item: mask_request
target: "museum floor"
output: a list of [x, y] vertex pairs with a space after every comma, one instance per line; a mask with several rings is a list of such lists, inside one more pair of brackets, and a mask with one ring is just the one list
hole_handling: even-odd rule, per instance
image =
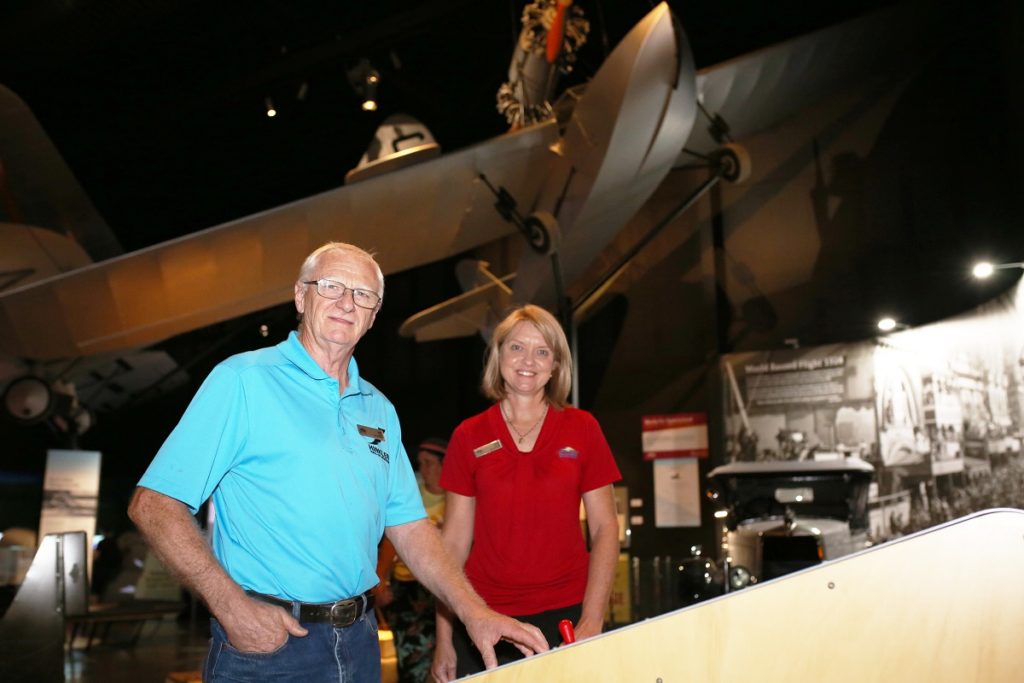
[[73, 646], [65, 652], [65, 682], [70, 683], [101, 683], [137, 681], [141, 683], [162, 683], [166, 682], [187, 683], [198, 680], [208, 642], [208, 628], [206, 624], [169, 619], [149, 621], [142, 625], [141, 631], [136, 631], [135, 625], [115, 624], [107, 633], [96, 635], [90, 645], [83, 636], [76, 638]]

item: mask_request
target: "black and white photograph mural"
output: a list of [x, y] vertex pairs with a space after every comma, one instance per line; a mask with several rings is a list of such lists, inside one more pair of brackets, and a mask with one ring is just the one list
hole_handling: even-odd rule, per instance
[[869, 500], [872, 541], [879, 541], [921, 529], [985, 508], [1024, 505], [1024, 465], [1021, 461], [1024, 408], [1024, 286], [1020, 286], [972, 312], [945, 321], [856, 342], [805, 348], [729, 354], [721, 362], [726, 390], [726, 461], [741, 462], [859, 459], [875, 467]]

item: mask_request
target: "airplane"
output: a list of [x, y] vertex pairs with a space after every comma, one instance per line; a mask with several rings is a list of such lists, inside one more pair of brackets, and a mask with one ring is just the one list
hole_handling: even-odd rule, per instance
[[[685, 34], [665, 2], [652, 9], [627, 35], [584, 88], [573, 89], [535, 121], [523, 118], [508, 133], [451, 154], [439, 155], [429, 144], [414, 154], [395, 148], [390, 158], [367, 159], [345, 186], [131, 253], [116, 255], [117, 247], [81, 191], [67, 193], [67, 203], [79, 207], [80, 212], [37, 218], [39, 227], [29, 229], [57, 245], [45, 250], [55, 269], [41, 266], [4, 267], [14, 275], [0, 295], [0, 380], [14, 378], [4, 396], [6, 409], [22, 422], [36, 422], [50, 411], [51, 398], [42, 408], [27, 406], [59, 378], [73, 385], [91, 372], [99, 383], [125, 368], [139, 369], [128, 354], [157, 353], [150, 380], [169, 372], [158, 352], [143, 350], [172, 336], [282, 303], [292, 298], [293, 269], [311, 249], [328, 240], [363, 242], [370, 234], [386, 275], [476, 250], [500, 254], [514, 265], [496, 275], [478, 262], [459, 267], [469, 292], [408, 320], [404, 332], [425, 340], [475, 332], [482, 326], [479, 312], [466, 316], [473, 305], [492, 312], [496, 295], [562, 307], [566, 284], [579, 278], [674, 168], [698, 158], [712, 177], [739, 180], [750, 172], [742, 148], [731, 142], [773, 123], [827, 91], [843, 75], [876, 65], [878, 56], [858, 57], [849, 51], [864, 32], [880, 32], [885, 18], [867, 18], [697, 72]], [[547, 96], [553, 85], [549, 79], [521, 91]], [[75, 185], [66, 168], [49, 179], [67, 188]], [[0, 88], [5, 110], [18, 109], [16, 95]], [[18, 177], [2, 150], [8, 180]], [[26, 227], [9, 208], [8, 221]], [[417, 227], [409, 229], [408, 216], [417, 215]], [[40, 376], [17, 386], [26, 373]]]

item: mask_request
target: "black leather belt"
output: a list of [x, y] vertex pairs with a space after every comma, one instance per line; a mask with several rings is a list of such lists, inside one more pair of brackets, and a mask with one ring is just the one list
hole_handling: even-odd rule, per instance
[[[298, 603], [300, 607], [298, 618], [300, 622], [329, 622], [335, 627], [349, 627], [365, 613], [373, 608], [374, 602], [374, 596], [368, 591], [358, 596], [329, 603]], [[247, 594], [254, 598], [284, 608], [292, 615], [294, 602], [247, 590]]]

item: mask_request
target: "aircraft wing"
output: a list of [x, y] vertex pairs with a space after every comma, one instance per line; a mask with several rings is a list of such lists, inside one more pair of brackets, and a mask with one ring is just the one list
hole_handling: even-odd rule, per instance
[[12, 91], [0, 84], [0, 222], [33, 226], [71, 237], [88, 253], [92, 260], [113, 257], [123, 252], [109, 227], [100, 215], [27, 105]]
[[503, 135], [465, 150], [208, 229], [204, 231], [0, 293], [0, 328], [9, 331], [0, 338], [0, 353], [33, 360], [68, 358], [146, 346], [197, 328], [291, 300], [298, 266], [308, 253], [327, 240], [347, 241], [380, 251], [379, 260], [384, 273], [400, 271], [451, 256], [503, 236], [514, 228], [495, 216], [493, 194], [477, 178], [482, 172], [524, 201], [532, 201], [541, 188], [538, 170], [548, 164], [553, 153], [547, 148], [558, 136], [554, 121]]
[[[738, 139], [765, 130], [820, 100], [852, 80], [874, 74], [884, 77], [893, 73], [893, 65], [905, 65], [908, 60], [918, 60], [927, 52], [926, 47], [938, 45], [944, 37], [936, 29], [941, 9], [921, 2], [906, 3], [752, 52], [702, 70], [697, 75], [697, 97], [706, 111], [721, 116], [728, 125], [730, 137]], [[711, 133], [707, 119], [703, 117], [686, 142], [686, 149], [707, 155], [721, 146]], [[693, 157], [684, 152], [680, 161], [693, 161]]]

